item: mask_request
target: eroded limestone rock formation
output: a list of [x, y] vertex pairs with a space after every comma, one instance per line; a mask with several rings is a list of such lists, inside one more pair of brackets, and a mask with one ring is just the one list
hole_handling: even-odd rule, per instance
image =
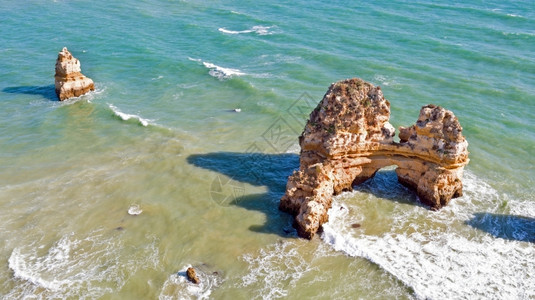
[[416, 191], [420, 201], [434, 209], [438, 209], [447, 204], [451, 198], [462, 196], [462, 184], [461, 180], [464, 167], [469, 161], [467, 148], [468, 144], [462, 134], [462, 129], [455, 115], [450, 111], [436, 105], [427, 105], [422, 108], [416, 124], [408, 128], [400, 127], [399, 142], [394, 142], [395, 128], [389, 123], [390, 111], [390, 104], [384, 97], [380, 88], [359, 79], [349, 79], [332, 84], [323, 99], [313, 111], [299, 140], [301, 148], [300, 168], [289, 177], [285, 194], [280, 201], [280, 209], [295, 216], [294, 225], [301, 237], [311, 238], [328, 219], [327, 211], [331, 206], [332, 196], [344, 191], [373, 177], [378, 170], [386, 166], [397, 165], [396, 172], [400, 183]]
[[55, 91], [60, 101], [73, 97], [77, 97], [94, 90], [94, 84], [92, 80], [81, 73], [81, 68], [80, 61], [72, 56], [65, 46], [60, 53], [59, 52], [55, 68]]

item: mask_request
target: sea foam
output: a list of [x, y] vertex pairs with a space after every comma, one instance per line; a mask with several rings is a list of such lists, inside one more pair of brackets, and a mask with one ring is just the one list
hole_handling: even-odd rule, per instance
[[132, 114], [128, 114], [120, 111], [117, 107], [112, 104], [108, 104], [109, 108], [113, 111], [114, 115], [115, 115], [124, 121], [129, 121], [127, 120], [133, 119], [137, 120], [139, 124], [146, 127], [149, 125], [154, 125], [151, 120], [143, 118], [138, 115]]
[[186, 271], [192, 265], [186, 265], [178, 272], [169, 276], [162, 288], [159, 298], [160, 300], [183, 299], [208, 299], [214, 289], [221, 284], [221, 280], [216, 272], [211, 272], [201, 266], [202, 267], [194, 267], [197, 275], [201, 283], [197, 284], [191, 283], [187, 278]]
[[128, 212], [129, 215], [134, 215], [132, 216], [140, 215], [143, 211], [138, 204], [134, 204], [129, 207]]
[[269, 30], [273, 28], [276, 26], [254, 26], [249, 29], [237, 31], [224, 28], [219, 28], [218, 30], [223, 33], [230, 34], [240, 34], [255, 33], [259, 35], [270, 35], [274, 33], [274, 31]]
[[237, 69], [230, 68], [226, 68], [207, 62], [203, 62], [203, 64], [206, 68], [210, 69], [209, 74], [214, 77], [220, 79], [227, 79], [232, 77], [237, 76], [245, 75], [245, 73]]
[[[377, 216], [367, 215], [359, 205], [373, 205], [370, 201], [390, 201], [376, 198], [359, 204], [355, 199], [355, 194], [347, 193], [336, 197], [329, 212], [329, 222], [323, 225], [322, 240], [337, 250], [355, 257], [363, 257], [376, 264], [414, 290], [415, 296], [421, 299], [449, 299], [472, 298], [503, 299], [507, 298], [528, 299], [535, 297], [532, 274], [535, 274], [535, 267], [531, 261], [535, 254], [535, 248], [524, 241], [497, 238], [486, 232], [468, 226], [467, 222], [484, 206], [488, 210], [497, 210], [503, 196], [470, 172], [466, 172], [464, 179], [465, 196], [455, 200], [437, 213], [420, 206], [399, 209], [400, 204], [395, 204], [390, 228], [375, 234], [367, 233], [365, 228], [352, 228], [351, 224], [364, 222], [365, 226], [368, 218], [372, 219]], [[523, 201], [508, 201], [510, 207], [522, 206]]]
[[9, 299], [20, 299], [28, 297], [41, 299], [60, 298], [95, 299], [121, 288], [138, 269], [156, 268], [159, 263], [159, 256], [155, 239], [148, 239], [145, 247], [137, 249], [135, 253], [126, 254], [123, 250], [125, 246], [121, 240], [105, 233], [100, 229], [85, 236], [79, 237], [72, 233], [62, 237], [47, 249], [45, 245], [34, 245], [18, 247], [12, 250], [8, 263], [9, 268], [13, 273], [13, 280], [17, 282], [5, 297]]
[[271, 245], [265, 249], [261, 249], [259, 253], [255, 254], [244, 254], [241, 259], [249, 264], [249, 269], [247, 274], [242, 277], [242, 283], [236, 287], [247, 287], [255, 290], [255, 294], [257, 298], [270, 299], [282, 298], [288, 296], [288, 288], [296, 285], [300, 278], [313, 269], [313, 268], [301, 255], [298, 251], [300, 247], [292, 242], [282, 242]]
[[209, 69], [209, 74], [214, 77], [221, 80], [232, 78], [232, 77], [237, 76], [247, 75], [247, 74], [238, 69], [221, 67], [221, 66], [214, 64], [210, 62], [203, 61], [202, 59], [188, 57], [188, 60], [200, 63], [205, 67]]

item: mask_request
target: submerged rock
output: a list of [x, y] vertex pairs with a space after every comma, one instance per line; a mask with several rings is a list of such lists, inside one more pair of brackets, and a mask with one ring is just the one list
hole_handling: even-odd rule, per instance
[[60, 53], [59, 52], [55, 68], [55, 91], [60, 101], [70, 98], [80, 96], [94, 90], [94, 84], [92, 80], [81, 73], [81, 68], [80, 61], [72, 56], [65, 46]]
[[279, 208], [295, 216], [294, 226], [301, 237], [312, 238], [315, 234], [328, 219], [327, 211], [331, 206], [332, 196], [348, 190], [374, 176], [379, 169], [392, 165], [399, 166], [396, 170], [398, 181], [416, 192], [421, 202], [436, 210], [447, 204], [451, 198], [462, 196], [462, 184], [461, 179], [464, 167], [468, 162], [467, 142], [462, 134], [462, 129], [457, 119], [451, 111], [435, 105], [423, 106], [416, 124], [408, 128], [400, 127], [400, 143], [392, 141], [396, 131], [389, 122], [390, 112], [390, 104], [384, 97], [380, 88], [358, 78], [345, 80], [332, 84], [323, 99], [313, 111], [299, 139], [301, 148], [300, 161], [300, 168], [289, 177], [285, 194], [281, 199]]
[[186, 272], [186, 277], [187, 275], [188, 280], [195, 284], [199, 284], [200, 282], [199, 278], [197, 276], [194, 268], [190, 267], [189, 267]]

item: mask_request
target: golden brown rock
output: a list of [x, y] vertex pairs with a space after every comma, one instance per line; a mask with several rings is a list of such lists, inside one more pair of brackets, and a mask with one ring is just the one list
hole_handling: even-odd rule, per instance
[[72, 56], [65, 46], [60, 53], [59, 52], [55, 68], [55, 91], [60, 101], [73, 97], [77, 97], [94, 90], [94, 84], [92, 80], [81, 73], [80, 61]]
[[400, 127], [400, 143], [393, 142], [395, 130], [389, 122], [390, 112], [390, 104], [384, 97], [380, 88], [359, 79], [349, 79], [332, 84], [323, 99], [313, 111], [299, 140], [301, 148], [300, 169], [289, 177], [285, 194], [280, 201], [280, 209], [288, 212], [295, 216], [294, 224], [300, 237], [311, 238], [328, 219], [327, 211], [331, 206], [332, 196], [346, 190], [351, 190], [353, 186], [361, 183], [374, 176], [379, 169], [392, 165], [397, 165], [398, 181], [416, 192], [421, 202], [427, 204], [433, 209], [438, 209], [448, 203], [450, 199], [462, 195], [462, 184], [461, 180], [464, 167], [469, 161], [466, 141], [462, 134], [462, 129], [457, 119], [452, 112], [438, 106], [430, 105], [422, 107], [418, 121], [409, 128]]
[[197, 276], [194, 268], [190, 267], [189, 267], [186, 272], [187, 277], [191, 282], [195, 284], [199, 284], [200, 282], [199, 278]]

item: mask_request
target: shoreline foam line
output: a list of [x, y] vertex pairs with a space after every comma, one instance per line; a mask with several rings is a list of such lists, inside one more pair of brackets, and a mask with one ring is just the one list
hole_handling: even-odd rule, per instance
[[[489, 224], [488, 232], [473, 228], [466, 223], [483, 209], [494, 213], [498, 212], [503, 196], [474, 175], [467, 171], [465, 178], [465, 195], [450, 205], [437, 212], [430, 212], [417, 206], [409, 207], [401, 207], [397, 204], [391, 223], [392, 229], [385, 228], [383, 233], [367, 233], [364, 229], [368, 218], [373, 218], [363, 207], [370, 201], [383, 201], [375, 197], [363, 198], [361, 203], [354, 201], [353, 193], [343, 194], [334, 199], [332, 207], [329, 212], [329, 222], [323, 225], [322, 240], [336, 251], [340, 251], [350, 256], [365, 258], [378, 266], [414, 290], [415, 296], [420, 299], [443, 299], [484, 297], [498, 299], [504, 298], [527, 299], [535, 296], [535, 292], [529, 288], [530, 276], [535, 273], [535, 266], [530, 263], [530, 257], [535, 256], [535, 248], [525, 246], [527, 242], [520, 239], [495, 238], [491, 232], [500, 228], [504, 224]], [[512, 213], [516, 207], [523, 207], [523, 200], [508, 200]], [[357, 229], [351, 227], [352, 223], [365, 224]], [[414, 220], [428, 220], [425, 222], [414, 222]], [[532, 218], [531, 212], [525, 212]]]

